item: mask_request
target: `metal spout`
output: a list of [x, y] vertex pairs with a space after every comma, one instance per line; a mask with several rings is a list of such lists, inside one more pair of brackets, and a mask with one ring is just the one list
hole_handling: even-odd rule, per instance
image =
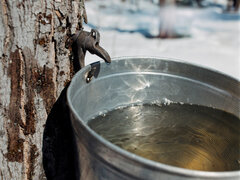
[[105, 49], [104, 49], [99, 45], [100, 41], [100, 34], [97, 30], [93, 29], [92, 29], [90, 33], [90, 36], [88, 40], [85, 45], [86, 50], [88, 50], [91, 54], [95, 54], [100, 57], [107, 63], [111, 63], [111, 59], [109, 55]]
[[90, 48], [88, 51], [92, 54], [95, 54], [100, 57], [107, 63], [111, 63], [111, 59], [109, 55], [106, 50], [101, 47], [102, 46], [96, 45], [95, 46], [93, 50], [93, 52]]
[[109, 55], [105, 49], [104, 49], [99, 45], [100, 41], [100, 34], [96, 29], [92, 29], [91, 32], [84, 31], [82, 30], [75, 34], [72, 38], [73, 43], [72, 47], [74, 55], [75, 67], [75, 71], [77, 71], [85, 66], [85, 59], [86, 51], [88, 51], [92, 54], [94, 54], [98, 56], [103, 59], [106, 63], [111, 63], [111, 59]]

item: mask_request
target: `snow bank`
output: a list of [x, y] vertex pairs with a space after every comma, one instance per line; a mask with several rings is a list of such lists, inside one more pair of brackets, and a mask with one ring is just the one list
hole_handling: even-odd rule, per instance
[[[219, 5], [213, 5], [207, 8], [177, 8], [176, 13], [176, 22], [174, 26], [176, 31], [189, 37], [178, 39], [155, 39], [147, 38], [147, 36], [154, 36], [158, 34], [159, 24], [160, 21], [159, 14], [161, 10], [158, 6], [145, 0], [138, 1], [138, 4], [134, 4], [124, 3], [118, 0], [92, 0], [86, 2], [86, 6], [89, 24], [85, 26], [86, 31], [92, 28], [99, 29], [101, 36], [101, 44], [109, 53], [111, 57], [128, 56], [151, 56], [175, 58], [216, 69], [233, 77], [240, 79], [240, 14], [231, 14], [223, 13], [223, 7], [225, 1], [219, 0]], [[95, 61], [100, 60], [98, 57], [88, 54], [86, 55], [87, 64]], [[204, 3], [213, 3], [209, 0]]]

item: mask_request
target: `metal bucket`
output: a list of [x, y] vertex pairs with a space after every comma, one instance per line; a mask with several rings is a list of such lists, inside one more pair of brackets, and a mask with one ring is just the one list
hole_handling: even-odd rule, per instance
[[[189, 103], [212, 107], [231, 113], [239, 118], [240, 100], [240, 85], [239, 81], [215, 71], [204, 68], [194, 65], [173, 60], [156, 58], [120, 58], [112, 61], [111, 66], [104, 63], [89, 65], [78, 72], [73, 79], [68, 89], [67, 96], [68, 103], [71, 113], [71, 119], [79, 152], [79, 164], [81, 179], [86, 180], [112, 180], [135, 179], [150, 180], [161, 179], [165, 180], [208, 179], [232, 179], [236, 180], [240, 179], [240, 171], [214, 172], [210, 172], [191, 170], [171, 166], [149, 160], [128, 152], [112, 144], [100, 136], [87, 126], [87, 122], [92, 118], [99, 114], [113, 109], [117, 107], [137, 103], [147, 103], [155, 101], [162, 102], [167, 98], [172, 101], [177, 102]], [[93, 74], [95, 78], [86, 80], [89, 74]]]

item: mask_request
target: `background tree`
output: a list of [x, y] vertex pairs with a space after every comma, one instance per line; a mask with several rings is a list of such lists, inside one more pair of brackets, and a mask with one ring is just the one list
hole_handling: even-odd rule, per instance
[[71, 63], [69, 59], [70, 51], [65, 48], [65, 43], [70, 34], [75, 33], [76, 29], [80, 26], [85, 16], [84, 0], [0, 0], [0, 88], [0, 180], [29, 179], [44, 179], [45, 175], [42, 166], [42, 136], [46, 119], [48, 114], [63, 88], [71, 79], [73, 72]]

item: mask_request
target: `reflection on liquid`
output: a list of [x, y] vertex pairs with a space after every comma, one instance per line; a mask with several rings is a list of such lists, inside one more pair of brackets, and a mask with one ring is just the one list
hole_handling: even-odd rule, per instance
[[184, 104], [156, 105], [145, 104], [116, 109], [92, 120], [88, 123], [91, 128], [108, 140], [126, 150], [148, 159], [171, 165], [189, 169], [208, 171], [228, 171], [240, 169], [240, 121], [237, 117], [225, 112], [211, 108], [201, 106]]

